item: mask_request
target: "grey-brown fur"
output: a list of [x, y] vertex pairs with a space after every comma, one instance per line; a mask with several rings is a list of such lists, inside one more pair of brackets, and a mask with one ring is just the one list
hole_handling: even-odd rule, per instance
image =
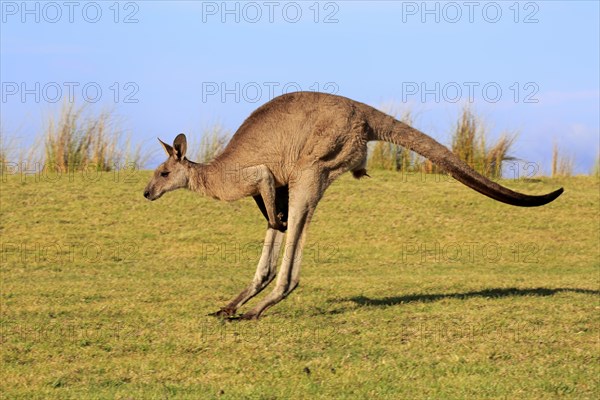
[[[184, 134], [178, 135], [172, 146], [162, 143], [169, 156], [168, 160], [157, 168], [144, 193], [146, 199], [155, 200], [166, 192], [180, 188], [186, 188], [217, 199], [231, 201], [252, 195], [268, 220], [267, 233], [260, 261], [253, 282], [215, 315], [234, 316], [238, 308], [261, 291], [277, 276], [275, 289], [241, 318], [248, 319], [257, 318], [267, 309], [291, 293], [298, 286], [302, 252], [306, 231], [317, 205], [327, 187], [342, 174], [350, 170], [357, 179], [366, 175], [367, 143], [373, 140], [381, 140], [401, 145], [422, 155], [444, 169], [456, 179], [477, 191], [498, 201], [519, 206], [540, 206], [553, 200], [563, 192], [562, 188], [546, 195], [534, 196], [518, 193], [497, 184], [477, 173], [446, 148], [425, 134], [367, 105], [344, 97], [315, 92], [296, 92], [277, 97], [254, 111], [239, 128], [222, 154], [207, 164], [194, 163], [185, 158], [187, 142]], [[279, 271], [276, 275], [276, 265], [285, 235], [284, 256]]]

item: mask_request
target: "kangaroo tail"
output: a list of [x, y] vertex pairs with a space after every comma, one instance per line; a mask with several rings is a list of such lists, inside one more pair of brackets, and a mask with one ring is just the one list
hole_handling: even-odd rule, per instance
[[495, 200], [515, 206], [530, 207], [540, 206], [551, 202], [563, 193], [563, 188], [544, 195], [528, 195], [513, 191], [490, 180], [474, 170], [448, 149], [424, 133], [377, 110], [371, 108], [367, 113], [367, 121], [370, 126], [368, 140], [380, 140], [390, 142], [407, 148], [425, 157], [446, 171], [454, 178], [469, 187]]

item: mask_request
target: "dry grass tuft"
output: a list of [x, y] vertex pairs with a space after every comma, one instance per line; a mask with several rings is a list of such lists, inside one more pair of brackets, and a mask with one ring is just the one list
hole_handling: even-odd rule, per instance
[[72, 170], [77, 170], [91, 167], [101, 171], [108, 171], [118, 168], [123, 164], [135, 164], [138, 168], [143, 166], [147, 157], [142, 154], [141, 146], [139, 145], [132, 150], [129, 137], [124, 137], [123, 133], [119, 128], [114, 114], [110, 111], [103, 111], [96, 115], [86, 113], [85, 107], [78, 108], [72, 103], [64, 105], [58, 118], [50, 117], [44, 135], [44, 164], [63, 171]]
[[573, 175], [574, 165], [575, 161], [573, 156], [565, 155], [559, 148], [558, 144], [554, 143], [552, 155], [552, 166], [551, 177], [568, 177]]
[[195, 153], [195, 160], [199, 162], [208, 162], [212, 160], [222, 153], [230, 139], [232, 135], [230, 131], [226, 129], [220, 124], [216, 124], [204, 129], [202, 133], [202, 138], [198, 149]]
[[453, 132], [451, 150], [470, 166], [485, 176], [492, 178], [500, 178], [502, 175], [502, 162], [514, 160], [514, 157], [509, 156], [509, 152], [516, 139], [516, 135], [511, 135], [504, 132], [497, 141], [490, 146], [487, 146], [488, 138], [488, 133], [481, 123], [479, 118], [468, 108], [464, 108]]

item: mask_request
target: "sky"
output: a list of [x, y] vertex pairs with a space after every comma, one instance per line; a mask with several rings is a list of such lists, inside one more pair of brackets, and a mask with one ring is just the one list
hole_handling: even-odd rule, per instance
[[[114, 1], [78, 2], [1, 1], [0, 52], [1, 109], [0, 113], [4, 142], [21, 147], [30, 146], [48, 120], [66, 101], [85, 106], [92, 112], [110, 109], [118, 118], [120, 127], [149, 151], [158, 149], [157, 137], [169, 142], [180, 132], [185, 132], [191, 142], [198, 142], [204, 130], [217, 123], [233, 132], [254, 109], [277, 95], [298, 90], [315, 90], [339, 94], [384, 109], [413, 112], [415, 126], [446, 144], [461, 109], [467, 105], [482, 118], [492, 138], [506, 132], [519, 134], [511, 155], [549, 172], [553, 143], [574, 159], [576, 173], [590, 173], [598, 156], [600, 144], [600, 10], [598, 1], [460, 1], [454, 2], [368, 1], [259, 1], [255, 2], [191, 1]], [[161, 152], [155, 152], [148, 168], [163, 160]]]

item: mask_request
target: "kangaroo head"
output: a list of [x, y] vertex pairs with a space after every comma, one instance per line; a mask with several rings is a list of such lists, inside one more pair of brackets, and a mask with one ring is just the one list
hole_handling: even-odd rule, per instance
[[185, 157], [187, 146], [187, 140], [185, 134], [180, 134], [174, 139], [173, 147], [159, 140], [169, 157], [169, 158], [156, 169], [151, 180], [146, 187], [143, 196], [152, 201], [161, 197], [164, 193], [188, 186], [189, 172], [188, 161]]

